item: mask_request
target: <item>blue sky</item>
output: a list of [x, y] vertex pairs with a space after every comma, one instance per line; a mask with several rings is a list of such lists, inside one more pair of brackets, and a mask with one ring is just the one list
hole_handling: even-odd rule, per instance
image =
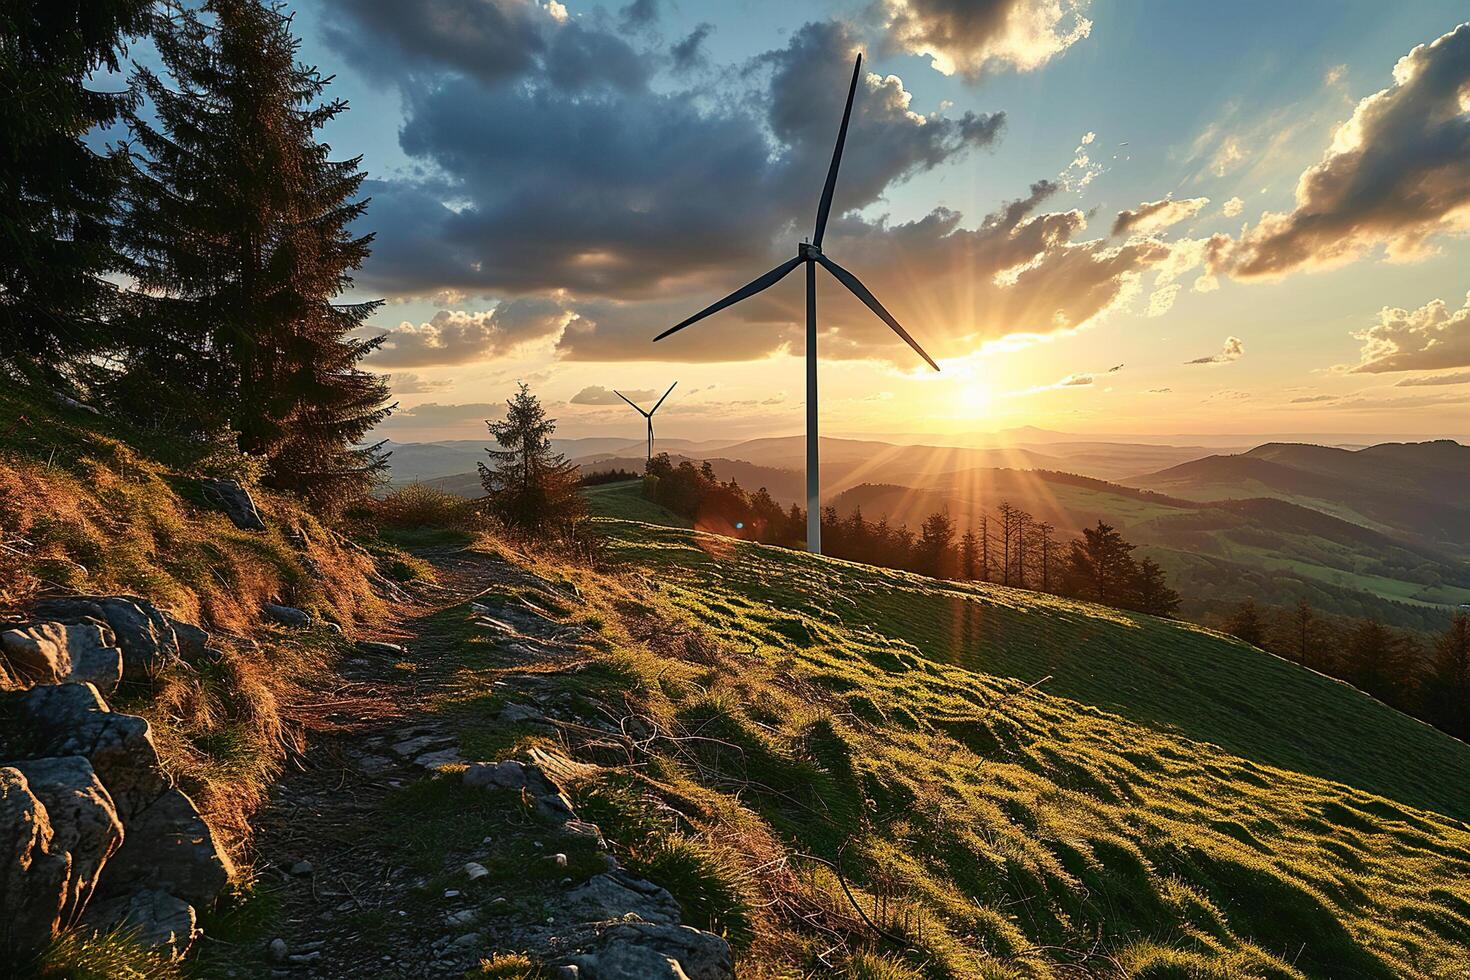
[[[865, 51], [867, 75], [836, 201], [846, 216], [829, 249], [872, 286], [946, 369], [933, 378], [853, 305], [823, 291], [823, 409], [826, 431], [964, 434], [1028, 424], [1088, 433], [1369, 433], [1462, 436], [1470, 432], [1469, 163], [1421, 164], [1447, 145], [1470, 149], [1470, 30], [1462, 3], [1227, 3], [903, 0], [851, 3], [665, 0], [628, 5], [492, 0], [328, 0], [296, 6], [305, 59], [338, 76], [332, 90], [353, 108], [325, 132], [338, 154], [363, 154], [376, 203], [363, 224], [380, 236], [361, 294], [389, 298], [374, 324], [390, 334], [378, 364], [393, 374], [404, 411], [384, 429], [395, 438], [471, 437], [519, 377], [555, 406], [568, 436], [632, 431], [639, 419], [600, 388], [660, 389], [679, 377], [661, 434], [708, 438], [801, 430], [798, 277], [746, 311], [726, 314], [653, 348], [647, 338], [783, 258], [810, 228], [852, 51]], [[1421, 44], [1418, 80], [1395, 80], [1394, 65]], [[999, 228], [989, 217], [1016, 200], [1029, 201], [1018, 224]], [[1118, 213], [1172, 203], [1112, 235]], [[1359, 144], [1333, 133], [1353, 117], [1365, 124]], [[1306, 200], [1298, 184], [1312, 167], [1322, 171]]]

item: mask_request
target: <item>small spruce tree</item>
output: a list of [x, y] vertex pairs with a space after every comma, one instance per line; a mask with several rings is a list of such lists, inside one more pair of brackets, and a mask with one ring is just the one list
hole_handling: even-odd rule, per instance
[[1246, 598], [1231, 614], [1224, 624], [1224, 632], [1254, 646], [1263, 647], [1266, 641], [1267, 627], [1253, 598]]
[[576, 540], [585, 539], [586, 509], [579, 488], [577, 468], [551, 449], [551, 439], [557, 420], [548, 418], [540, 402], [523, 381], [516, 395], [509, 400], [506, 419], [486, 422], [500, 449], [486, 449], [494, 464], [492, 468], [479, 463], [480, 476], [494, 514], [511, 530], [535, 537], [555, 537]]

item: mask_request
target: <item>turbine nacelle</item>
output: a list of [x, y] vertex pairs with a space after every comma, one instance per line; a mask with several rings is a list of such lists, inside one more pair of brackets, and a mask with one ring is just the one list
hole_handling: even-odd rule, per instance
[[823, 254], [820, 246], [810, 242], [802, 241], [798, 247], [798, 257], [806, 261], [817, 261]]

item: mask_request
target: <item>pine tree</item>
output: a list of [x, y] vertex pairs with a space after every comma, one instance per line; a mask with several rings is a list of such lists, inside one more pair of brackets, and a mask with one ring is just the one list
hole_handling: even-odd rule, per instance
[[914, 557], [917, 571], [936, 577], [949, 577], [954, 573], [953, 546], [955, 526], [948, 514], [937, 510], [923, 522], [919, 538], [915, 545]]
[[1342, 676], [1356, 687], [1388, 703], [1397, 703], [1401, 692], [1407, 682], [1408, 662], [1402, 640], [1384, 625], [1373, 619], [1362, 619], [1348, 636], [1341, 666]]
[[959, 552], [959, 574], [962, 579], [969, 580], [975, 580], [979, 575], [980, 547], [978, 538], [973, 528], [967, 529], [962, 537]]
[[127, 161], [120, 153], [96, 154], [82, 139], [93, 128], [111, 123], [134, 102], [132, 92], [95, 92], [84, 81], [96, 68], [118, 71], [125, 38], [142, 33], [149, 23], [151, 0], [9, 0], [0, 6], [0, 212], [0, 356], [52, 375], [58, 368], [79, 366], [113, 346], [113, 329], [108, 320], [116, 290], [101, 277], [118, 267], [111, 226]]
[[1470, 615], [1461, 613], [1455, 616], [1448, 630], [1437, 639], [1431, 664], [1423, 685], [1422, 698], [1424, 709], [1429, 719], [1443, 730], [1463, 740], [1470, 740]]
[[509, 401], [505, 420], [486, 422], [500, 449], [486, 449], [495, 467], [479, 466], [481, 481], [496, 515], [512, 530], [533, 536], [576, 539], [583, 534], [586, 514], [585, 503], [580, 491], [577, 468], [551, 449], [551, 439], [557, 420], [549, 418], [538, 400], [522, 382], [516, 395]]
[[1266, 625], [1253, 598], [1246, 598], [1232, 613], [1224, 625], [1224, 632], [1254, 646], [1264, 647], [1266, 640]]
[[1127, 601], [1132, 594], [1137, 567], [1131, 556], [1134, 546], [1125, 541], [1113, 526], [1100, 520], [1094, 528], [1084, 528], [1082, 541], [1072, 541], [1063, 571], [1067, 593], [1106, 604], [1119, 604]]
[[357, 367], [379, 342], [352, 336], [380, 302], [335, 304], [368, 254], [372, 235], [355, 236], [348, 226], [363, 213], [361, 159], [333, 160], [316, 131], [346, 110], [346, 102], [321, 100], [329, 80], [296, 60], [299, 44], [281, 7], [256, 0], [207, 0], [200, 12], [170, 4], [155, 39], [168, 79], [140, 66], [134, 79], [160, 119], [158, 127], [130, 111], [136, 164], [129, 182], [122, 232], [139, 285], [133, 384], [161, 388], [172, 397], [149, 400], [188, 413], [187, 429], [232, 428], [242, 451], [266, 457], [268, 484], [329, 504], [367, 489], [386, 463], [378, 447], [354, 448], [387, 413], [385, 380]]
[[1143, 558], [1136, 563], [1131, 585], [1132, 597], [1127, 604], [1131, 608], [1157, 616], [1171, 616], [1177, 609], [1181, 601], [1180, 595], [1168, 585], [1163, 569], [1151, 559]]

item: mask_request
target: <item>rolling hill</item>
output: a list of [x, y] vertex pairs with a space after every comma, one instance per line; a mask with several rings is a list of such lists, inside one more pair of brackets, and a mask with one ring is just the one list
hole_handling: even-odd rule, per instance
[[[576, 580], [599, 621], [623, 625], [650, 653], [618, 648], [609, 662], [632, 674], [669, 738], [638, 785], [760, 886], [748, 901], [776, 912], [784, 950], [822, 941], [816, 908], [846, 908], [835, 880], [818, 865], [787, 880], [754, 870], [795, 860], [843, 861], [855, 901], [902, 938], [883, 977], [1089, 975], [1172, 977], [1436, 977], [1456, 975], [1470, 936], [1470, 788], [1450, 775], [1470, 768], [1470, 748], [1332, 680], [1200, 628], [990, 585], [952, 583], [698, 533], [624, 521], [604, 521], [612, 566], [640, 573], [624, 585], [583, 575]], [[808, 918], [784, 915], [789, 906], [814, 909]], [[796, 961], [760, 958], [762, 965], [797, 967]]]
[[1388, 443], [1354, 450], [1299, 444], [1270, 443], [1241, 454], [1212, 456], [1123, 481], [1128, 485], [1199, 500], [1257, 497], [1274, 497], [1299, 503], [1363, 525], [1439, 547], [1470, 558], [1470, 497], [1463, 488], [1470, 485], [1470, 447], [1448, 440], [1419, 443]]

